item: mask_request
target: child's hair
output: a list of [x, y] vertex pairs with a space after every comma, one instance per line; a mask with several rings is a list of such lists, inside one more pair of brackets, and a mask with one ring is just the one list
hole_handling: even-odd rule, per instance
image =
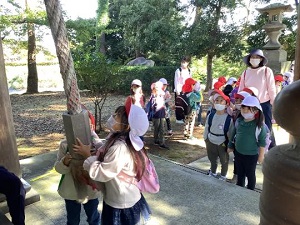
[[129, 137], [129, 132], [130, 130], [128, 122], [128, 115], [127, 117], [125, 106], [119, 106], [115, 111], [116, 115], [117, 113], [121, 118], [121, 130], [116, 132], [112, 133], [104, 145], [104, 150], [103, 154], [99, 154], [98, 160], [101, 162], [104, 160], [104, 157], [108, 150], [115, 142], [115, 141], [120, 140], [120, 139], [125, 141], [127, 146], [134, 161], [134, 166], [137, 173], [136, 177], [139, 181], [140, 180], [144, 172], [145, 168], [145, 160], [143, 154], [140, 152], [145, 149], [143, 149], [140, 151], [136, 151], [132, 145], [132, 144]]

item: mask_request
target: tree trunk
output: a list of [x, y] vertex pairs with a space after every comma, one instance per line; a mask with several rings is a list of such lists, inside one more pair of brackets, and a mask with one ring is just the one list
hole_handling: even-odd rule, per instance
[[294, 81], [299, 80], [300, 78], [300, 27], [299, 29], [300, 23], [300, 8], [298, 3], [297, 5], [297, 13], [298, 17], [297, 22], [297, 30], [296, 45], [295, 58], [294, 73]]
[[34, 25], [33, 23], [29, 23], [27, 24], [28, 34], [28, 69], [27, 88], [27, 93], [38, 93], [38, 76], [36, 64], [36, 45], [35, 30]]
[[8, 170], [14, 173], [21, 178], [21, 172], [18, 155], [15, 133], [13, 122], [12, 110], [11, 105], [10, 99], [8, 91], [7, 80], [5, 70], [5, 66], [3, 53], [1, 33], [0, 36], [0, 106], [1, 110], [0, 123], [0, 164], [7, 168]]
[[100, 53], [103, 53], [101, 54], [106, 55], [106, 37], [104, 32], [102, 32], [100, 38]]
[[207, 84], [205, 90], [206, 92], [211, 89], [212, 89], [212, 66], [213, 56], [210, 54], [208, 54], [207, 57]]
[[70, 114], [77, 114], [81, 112], [81, 107], [79, 91], [77, 84], [77, 80], [74, 65], [69, 46], [69, 41], [68, 41], [66, 28], [62, 13], [62, 9], [59, 0], [44, 0], [51, 32], [55, 43], [57, 56], [59, 61], [60, 68], [60, 72], [62, 76], [64, 83], [64, 89], [66, 94], [67, 100], [67, 109]]

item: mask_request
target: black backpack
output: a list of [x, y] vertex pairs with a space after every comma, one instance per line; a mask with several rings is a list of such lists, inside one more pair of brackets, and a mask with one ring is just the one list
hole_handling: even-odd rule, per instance
[[192, 110], [192, 108], [189, 103], [188, 96], [187, 98], [186, 94], [179, 94], [181, 95], [177, 95], [175, 101], [175, 110], [176, 120], [183, 120], [187, 115], [191, 114]]

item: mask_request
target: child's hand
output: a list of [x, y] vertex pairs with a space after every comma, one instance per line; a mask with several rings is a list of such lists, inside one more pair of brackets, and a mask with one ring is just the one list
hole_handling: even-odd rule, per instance
[[263, 164], [262, 163], [264, 159], [264, 154], [259, 154], [258, 161], [259, 164]]
[[72, 158], [72, 157], [69, 152], [67, 152], [63, 159], [63, 163], [65, 166], [69, 166], [70, 162]]
[[91, 144], [87, 145], [85, 145], [81, 142], [79, 138], [76, 138], [77, 145], [75, 144], [73, 145], [73, 149], [75, 153], [79, 154], [86, 158], [89, 158], [87, 157], [91, 156], [91, 151], [90, 153], [91, 148]]
[[233, 152], [235, 150], [231, 148], [227, 148], [227, 153]]

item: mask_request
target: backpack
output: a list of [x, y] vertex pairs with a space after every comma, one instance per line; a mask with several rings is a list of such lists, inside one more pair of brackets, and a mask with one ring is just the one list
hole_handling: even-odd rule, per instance
[[154, 115], [154, 111], [152, 105], [152, 97], [151, 97], [146, 105], [145, 110], [146, 113], [148, 118], [148, 121], [152, 121], [153, 115]]
[[218, 136], [225, 136], [225, 140], [226, 139], [224, 143], [226, 147], [226, 149], [229, 141], [227, 134], [229, 130], [230, 123], [232, 118], [230, 115], [227, 115], [223, 128], [223, 133], [222, 135], [220, 134], [215, 134], [210, 131], [210, 126], [211, 128], [213, 118], [216, 112], [216, 110], [212, 110], [210, 114], [208, 116], [208, 132], [212, 134], [213, 135]]
[[150, 158], [149, 158], [145, 152], [141, 152], [146, 160], [145, 163], [145, 170], [142, 176], [140, 181], [139, 181], [134, 177], [125, 174], [122, 170], [118, 176], [120, 179], [128, 183], [133, 184], [137, 186], [141, 192], [146, 193], [155, 193], [159, 192], [160, 188], [160, 186], [158, 176], [154, 165]]
[[191, 114], [192, 110], [192, 108], [189, 103], [188, 96], [187, 98], [186, 94], [179, 94], [181, 95], [177, 95], [175, 101], [175, 111], [176, 119], [179, 120], [183, 120], [187, 115]]

